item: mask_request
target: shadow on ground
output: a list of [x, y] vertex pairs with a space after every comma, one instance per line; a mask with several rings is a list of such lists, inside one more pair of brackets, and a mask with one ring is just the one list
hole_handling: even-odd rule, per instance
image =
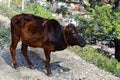
[[[36, 69], [45, 73], [47, 72], [43, 70], [45, 70], [45, 64], [44, 55], [43, 57], [44, 53], [43, 52], [39, 52], [40, 54], [35, 53], [34, 51], [28, 50], [28, 55], [32, 63], [33, 67], [33, 69]], [[18, 67], [25, 67], [29, 68], [23, 55], [22, 54], [21, 50], [19, 49], [17, 49], [16, 54], [16, 58]], [[66, 68], [60, 65], [60, 64], [62, 60], [60, 61], [55, 61], [54, 63], [54, 61], [50, 63], [51, 67], [51, 70], [54, 71], [61, 71], [62, 70], [64, 72], [68, 72], [71, 70], [68, 68]], [[6, 63], [12, 67], [13, 67], [11, 63], [12, 63], [11, 55], [10, 52], [8, 52], [4, 54], [3, 53], [2, 57], [5, 61]]]

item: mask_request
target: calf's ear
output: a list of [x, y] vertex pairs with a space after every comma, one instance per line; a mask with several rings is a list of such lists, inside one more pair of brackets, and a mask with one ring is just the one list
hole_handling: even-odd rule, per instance
[[70, 26], [63, 26], [63, 30], [67, 32], [70, 30], [69, 27]]

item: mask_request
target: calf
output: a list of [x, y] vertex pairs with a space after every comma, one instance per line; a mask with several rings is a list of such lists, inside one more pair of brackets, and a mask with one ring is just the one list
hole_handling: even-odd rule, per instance
[[21, 40], [22, 44], [21, 50], [30, 68], [32, 68], [32, 64], [27, 54], [27, 50], [28, 46], [35, 47], [43, 48], [45, 53], [46, 60], [45, 63], [46, 63], [47, 75], [49, 75], [51, 74], [50, 63], [50, 55], [51, 51], [59, 51], [64, 49], [68, 46], [71, 46], [78, 45], [82, 47], [85, 46], [86, 42], [78, 33], [74, 25], [72, 24], [68, 24], [67, 26], [63, 27], [59, 24], [59, 22], [53, 19], [46, 19], [32, 15], [33, 14], [21, 14], [14, 16], [11, 20], [11, 32], [12, 42], [10, 48], [12, 59], [13, 66], [16, 68], [17, 64], [15, 56], [16, 55], [16, 51], [15, 50], [19, 41]]

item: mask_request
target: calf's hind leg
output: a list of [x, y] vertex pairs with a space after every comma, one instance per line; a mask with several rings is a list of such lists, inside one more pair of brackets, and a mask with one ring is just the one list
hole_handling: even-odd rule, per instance
[[13, 67], [16, 68], [17, 66], [16, 57], [15, 59], [16, 54], [16, 50], [15, 50], [19, 41], [20, 41], [20, 37], [19, 37], [16, 35], [12, 35], [12, 42], [10, 48], [11, 55], [12, 59]]
[[22, 46], [21, 50], [27, 62], [27, 63], [32, 70], [32, 64], [27, 54], [27, 47], [28, 47], [24, 42], [23, 40], [22, 42]]

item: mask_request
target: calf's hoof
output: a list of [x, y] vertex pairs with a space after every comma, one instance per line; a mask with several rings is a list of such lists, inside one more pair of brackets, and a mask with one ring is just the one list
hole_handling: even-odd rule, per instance
[[28, 68], [33, 69], [33, 66], [31, 65], [28, 66], [30, 67]]
[[48, 75], [49, 77], [53, 75], [52, 74], [51, 71], [48, 71], [47, 73], [47, 77]]
[[16, 68], [18, 67], [17, 64], [12, 64], [13, 68], [17, 69]]
[[52, 75], [52, 73], [48, 74], [50, 73], [47, 73], [47, 76], [51, 77]]

